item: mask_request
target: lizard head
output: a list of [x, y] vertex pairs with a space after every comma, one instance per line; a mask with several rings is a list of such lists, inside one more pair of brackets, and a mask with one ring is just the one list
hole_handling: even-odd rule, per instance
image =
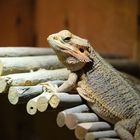
[[72, 34], [70, 31], [66, 30], [63, 30], [59, 32], [54, 34], [50, 35], [47, 39], [49, 43], [56, 53], [56, 54], [61, 62], [70, 70], [73, 71], [77, 71], [81, 69], [81, 68], [85, 66], [85, 64], [91, 61], [90, 55], [90, 45], [86, 39], [83, 39], [77, 36]]

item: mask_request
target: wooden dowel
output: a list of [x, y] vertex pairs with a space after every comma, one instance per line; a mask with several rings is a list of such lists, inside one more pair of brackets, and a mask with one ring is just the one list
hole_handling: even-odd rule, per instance
[[[66, 80], [56, 80], [52, 81], [47, 81], [50, 82], [52, 84], [59, 86], [63, 84], [65, 81]], [[45, 84], [45, 83], [44, 82], [44, 84]]]
[[27, 109], [28, 114], [32, 115], [36, 114], [37, 110], [37, 102], [40, 97], [45, 96], [43, 95], [47, 93], [45, 92], [43, 92], [43, 93], [34, 98], [30, 99], [27, 104], [26, 107], [26, 111]]
[[32, 86], [12, 86], [9, 88], [8, 97], [9, 102], [14, 105], [18, 103], [18, 104], [25, 103], [32, 98], [33, 98], [38, 95], [42, 93], [43, 93], [44, 89], [45, 91], [47, 90], [45, 85], [49, 83], [53, 84], [54, 85], [60, 85], [65, 81], [63, 80], [56, 80], [54, 81], [50, 81], [43, 83], [38, 84], [40, 85]]
[[1, 76], [0, 81], [0, 93], [4, 93], [8, 92], [9, 87], [9, 83], [8, 80], [10, 79], [6, 78], [2, 78]]
[[118, 70], [121, 71], [134, 75], [138, 74], [140, 72], [140, 68], [139, 64], [132, 60], [126, 59], [106, 59], [110, 64]]
[[3, 71], [4, 65], [2, 61], [0, 59], [0, 76], [1, 76]]
[[75, 129], [76, 127], [79, 123], [88, 122], [94, 122], [99, 121], [99, 119], [95, 113], [70, 113], [72, 114], [67, 114], [66, 117], [65, 121], [66, 125], [69, 129]]
[[18, 57], [0, 57], [0, 60], [2, 64], [0, 64], [0, 68], [1, 66], [2, 68], [0, 72], [1, 75], [4, 75], [16, 73], [28, 72], [32, 70], [34, 71], [42, 68], [43, 69], [56, 69], [65, 67], [61, 64], [56, 55], [50, 55], [46, 56], [34, 56]]
[[81, 123], [76, 126], [75, 131], [75, 135], [77, 139], [82, 140], [84, 139], [86, 134], [89, 132], [91, 132], [103, 130], [110, 130], [112, 128], [111, 125], [105, 122], [91, 122], [87, 123]]
[[32, 98], [33, 98], [38, 95], [42, 93], [43, 91], [43, 86], [41, 85], [37, 85], [35, 86], [12, 86], [9, 88], [8, 99], [10, 103], [14, 105], [18, 103], [18, 104], [23, 103], [25, 103]]
[[50, 98], [49, 103], [52, 108], [63, 107], [73, 107], [79, 105], [83, 103], [82, 99], [78, 94], [74, 94], [62, 93], [56, 93]]
[[56, 121], [57, 121], [57, 125], [60, 127], [63, 127], [65, 124], [66, 114], [73, 113], [77, 113], [88, 112], [90, 110], [87, 105], [83, 104], [84, 105], [81, 105], [71, 108], [65, 110], [58, 113]]
[[42, 69], [35, 72], [26, 73], [12, 74], [4, 76], [1, 76], [0, 79], [0, 93], [8, 92], [7, 91], [8, 87], [11, 86], [33, 86], [40, 83], [49, 81], [60, 80], [65, 80], [67, 79], [70, 72], [70, 71], [66, 70], [68, 69], [63, 68], [63, 69], [50, 70], [46, 70]]
[[120, 140], [122, 139], [114, 138], [100, 138], [97, 140]]
[[44, 48], [28, 47], [0, 47], [0, 57], [16, 57], [27, 56], [31, 56], [46, 55], [54, 55], [55, 53], [52, 48]]
[[85, 137], [85, 140], [94, 140], [100, 138], [113, 138], [117, 137], [117, 133], [113, 130], [107, 130], [109, 131], [105, 131], [91, 132], [87, 133]]
[[42, 112], [46, 111], [47, 108], [49, 104], [49, 101], [51, 97], [53, 94], [53, 93], [44, 92], [38, 99], [37, 102], [37, 107], [38, 111]]
[[27, 103], [26, 108], [28, 114], [33, 115], [37, 113], [37, 101], [39, 97], [40, 96], [38, 96], [34, 98], [29, 100]]
[[139, 68], [139, 65], [134, 61], [130, 59], [106, 59], [106, 61], [107, 61], [116, 68], [119, 69], [126, 69]]

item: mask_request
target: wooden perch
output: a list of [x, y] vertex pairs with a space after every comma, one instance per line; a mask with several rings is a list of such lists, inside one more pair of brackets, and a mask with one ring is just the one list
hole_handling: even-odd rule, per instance
[[105, 131], [101, 131], [95, 132], [90, 132], [86, 134], [85, 140], [94, 140], [100, 138], [116, 138], [117, 136], [116, 132], [113, 130], [109, 130]]
[[52, 81], [57, 80], [65, 80], [67, 79], [70, 72], [71, 71], [66, 70], [65, 68], [61, 69], [51, 70], [46, 70], [42, 69], [35, 72], [26, 73], [12, 74], [4, 76], [1, 76], [0, 79], [0, 93], [2, 93], [6, 92], [9, 86], [33, 86], [42, 82]]
[[[32, 115], [36, 114], [37, 110], [37, 102], [39, 98], [47, 94], [48, 93], [44, 92], [38, 96], [34, 98], [29, 100], [26, 106], [27, 113], [31, 115]], [[48, 105], [46, 102], [46, 105], [45, 103], [47, 109]]]
[[34, 98], [29, 100], [27, 103], [26, 108], [28, 114], [33, 115], [37, 113], [37, 101], [39, 97], [40, 96], [38, 96]]
[[75, 129], [78, 124], [81, 123], [90, 122], [94, 122], [99, 121], [99, 119], [95, 113], [70, 113], [72, 114], [67, 114], [66, 117], [65, 121], [66, 125], [69, 129]]
[[104, 130], [108, 130], [112, 129], [111, 125], [105, 122], [91, 122], [87, 123], [81, 123], [76, 126], [75, 133], [77, 139], [82, 140], [83, 140], [88, 132], [91, 132], [103, 130], [104, 132]]
[[57, 80], [53, 81], [49, 81], [44, 83], [40, 83], [40, 85], [32, 86], [12, 86], [9, 88], [8, 97], [9, 102], [14, 105], [18, 103], [18, 104], [25, 103], [36, 96], [42, 93], [43, 93], [45, 87], [44, 86], [49, 83], [53, 84], [60, 85], [65, 81], [62, 80]]
[[62, 93], [56, 93], [50, 98], [49, 103], [52, 108], [63, 107], [73, 107], [77, 105], [79, 105], [83, 103], [82, 99], [78, 94], [74, 94]]
[[134, 75], [138, 74], [140, 72], [140, 68], [139, 64], [132, 60], [126, 59], [106, 59], [110, 64], [118, 70], [121, 71]]
[[63, 127], [65, 124], [66, 115], [72, 113], [77, 113], [88, 112], [90, 110], [87, 105], [83, 104], [84, 105], [80, 105], [69, 109], [67, 109], [58, 113], [56, 121], [57, 121], [57, 124], [59, 127]]
[[117, 68], [122, 69], [127, 69], [138, 68], [139, 67], [137, 63], [134, 61], [130, 59], [106, 59], [110, 64]]
[[121, 139], [115, 138], [100, 138], [97, 140], [119, 140]]
[[53, 93], [44, 92], [38, 99], [37, 102], [37, 107], [38, 111], [42, 112], [46, 111], [47, 107], [48, 107], [50, 98], [53, 96]]
[[27, 56], [31, 56], [46, 55], [53, 55], [56, 53], [51, 49], [53, 48], [42, 48], [28, 47], [0, 47], [0, 57], [16, 57]]
[[18, 104], [20, 103], [24, 103], [31, 99], [32, 98], [33, 98], [38, 95], [42, 93], [43, 91], [43, 86], [41, 85], [38, 85], [34, 86], [12, 86], [9, 88], [8, 99], [10, 103], [14, 105], [18, 103]]
[[48, 81], [49, 82], [54, 85], [55, 85], [59, 86], [63, 84], [67, 79], [63, 80], [60, 80]]
[[0, 75], [4, 75], [16, 73], [28, 72], [32, 70], [34, 71], [40, 69], [56, 69], [65, 67], [61, 64], [56, 55], [50, 55], [46, 56], [34, 56], [26, 57], [28, 56], [24, 57], [0, 57]]

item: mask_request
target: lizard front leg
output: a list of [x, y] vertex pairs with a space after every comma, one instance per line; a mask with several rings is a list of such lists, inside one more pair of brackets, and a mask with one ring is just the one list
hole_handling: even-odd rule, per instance
[[76, 85], [78, 77], [76, 73], [70, 73], [67, 81], [66, 81], [59, 87], [57, 91], [60, 92], [68, 92], [72, 90]]
[[140, 140], [140, 120], [137, 125], [136, 130], [134, 135], [134, 139], [136, 140]]
[[[134, 139], [132, 135], [132, 133], [134, 133], [136, 126], [136, 119], [134, 118], [130, 118], [132, 119], [128, 119], [122, 120], [120, 121], [115, 124], [115, 130], [122, 140], [134, 140]], [[140, 139], [135, 139], [135, 140], [139, 140]]]

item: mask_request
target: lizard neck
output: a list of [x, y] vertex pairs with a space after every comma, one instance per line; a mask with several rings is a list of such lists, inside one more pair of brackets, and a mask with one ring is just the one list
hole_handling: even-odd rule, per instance
[[84, 73], [88, 75], [88, 73], [92, 74], [93, 71], [93, 74], [96, 69], [101, 69], [102, 66], [103, 68], [106, 63], [98, 53], [94, 51], [94, 53], [93, 51], [90, 55], [90, 59], [91, 57], [92, 61], [86, 64], [84, 68]]

